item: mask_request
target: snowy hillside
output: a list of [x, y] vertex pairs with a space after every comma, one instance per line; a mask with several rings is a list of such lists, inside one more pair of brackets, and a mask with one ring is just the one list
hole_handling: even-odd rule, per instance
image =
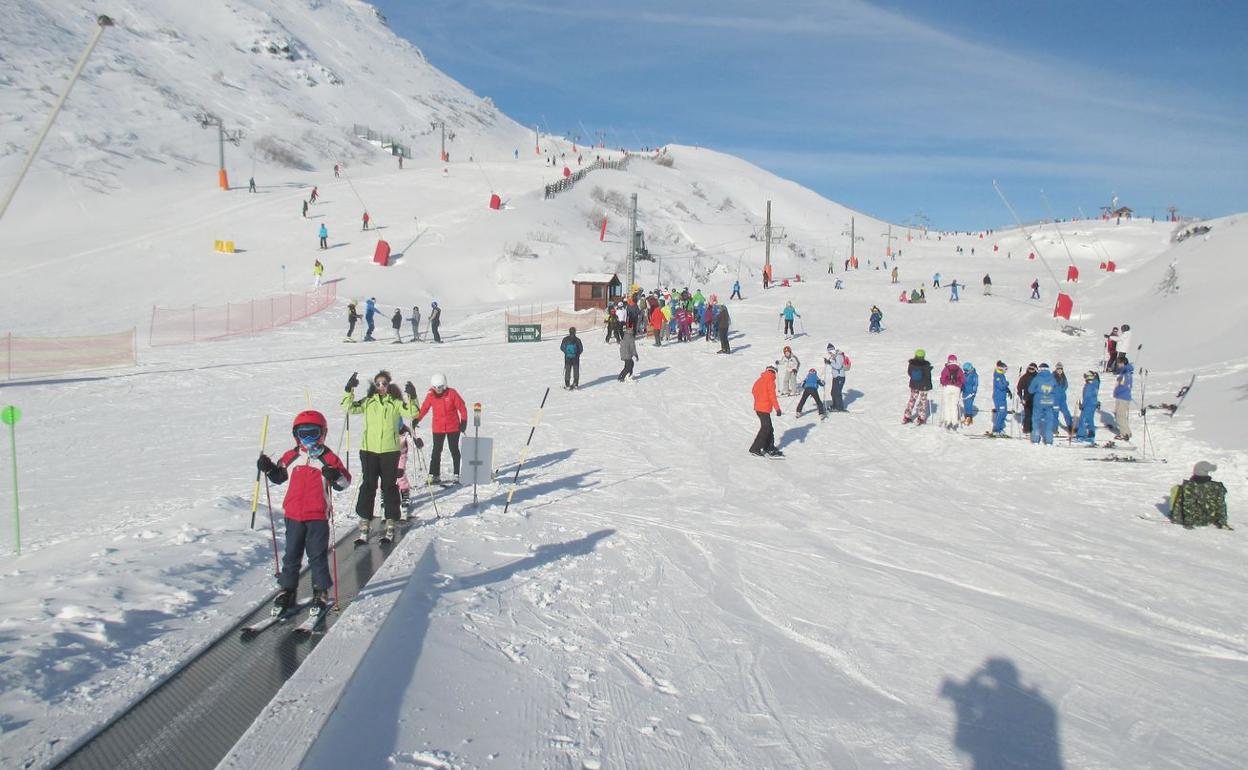
[[[92, 5], [118, 17], [6, 219], [0, 331], [50, 335], [146, 326], [152, 306], [209, 304], [307, 288], [318, 256], [339, 293], [336, 308], [270, 333], [175, 347], [140, 347], [138, 367], [3, 384], [0, 403], [21, 405], [22, 556], [0, 524], [0, 767], [49, 767], [271, 594], [273, 557], [263, 496], [258, 530], [248, 529], [260, 421], [272, 417], [266, 449], [289, 446], [291, 418], [310, 405], [326, 413], [335, 447], [344, 435], [338, 404], [347, 376], [387, 368], [421, 388], [436, 371], [485, 412], [481, 432], [496, 439], [494, 464], [513, 472], [545, 389], [553, 386], [508, 514], [508, 483], [447, 492], [439, 520], [422, 500], [405, 538], [227, 760], [227, 767], [651, 768], [912, 767], [1236, 768], [1248, 749], [1236, 716], [1248, 706], [1248, 628], [1241, 607], [1247, 546], [1238, 531], [1182, 530], [1163, 519], [1165, 493], [1201, 458], [1218, 463], [1239, 526], [1248, 473], [1240, 426], [1245, 308], [1234, 296], [1245, 234], [1234, 216], [1176, 244], [1174, 224], [1085, 222], [976, 235], [891, 230], [900, 285], [883, 268], [889, 226], [705, 147], [668, 147], [671, 167], [636, 155], [625, 170], [595, 170], [570, 191], [544, 200], [543, 187], [602, 153], [545, 137], [538, 156], [531, 135], [425, 63], [361, 2]], [[625, 204], [634, 192], [653, 262], [639, 263], [638, 283], [696, 287], [725, 298], [739, 275], [746, 298], [732, 303], [733, 355], [718, 356], [706, 342], [639, 346], [638, 380], [618, 383], [619, 350], [589, 330], [579, 392], [562, 391], [557, 347], [502, 343], [505, 306], [568, 303], [573, 273], [622, 268]], [[992, 363], [1063, 362], [1073, 378], [1100, 363], [1104, 330], [1127, 321], [1137, 330], [1150, 402], [1167, 400], [1197, 372], [1192, 396], [1174, 418], [1149, 413], [1153, 453], [985, 439]], [[91, 26], [88, 12], [22, 0], [0, 9], [6, 71], [0, 84], [1, 175], [11, 173], [50, 96], [37, 83], [54, 82]], [[851, 354], [847, 412], [822, 421], [786, 396], [776, 430], [785, 459], [752, 458], [751, 382], [780, 355], [779, 311], [790, 300], [801, 314], [793, 350], [816, 370], [829, 340]], [[902, 424], [906, 360], [921, 346], [938, 365], [951, 352], [980, 368], [979, 419], [960, 433]], [[442, 302], [446, 343], [343, 344], [345, 298], [376, 296], [385, 312]], [[187, 115], [211, 108], [249, 131], [228, 193], [216, 189], [213, 138]], [[1064, 335], [1052, 317], [1054, 285], [1034, 249], [1064, 278], [1068, 248], [1083, 277], [1071, 290], [1085, 335]], [[417, 133], [417, 156], [408, 165], [349, 135], [353, 121]], [[761, 290], [765, 201], [785, 236], [772, 247], [777, 277], [803, 274], [803, 283]], [[450, 163], [440, 163], [428, 123], [440, 116], [458, 127]], [[267, 160], [254, 143], [269, 135], [300, 151], [304, 168]], [[355, 488], [335, 497], [339, 534], [352, 528]], [[930, 284], [934, 272], [964, 285], [960, 303]], [[385, 269], [369, 261], [379, 236], [397, 255]], [[861, 270], [844, 272], [852, 216]], [[897, 292], [923, 285], [929, 302], [901, 305]], [[871, 305], [884, 309], [884, 334], [866, 333]], [[239, 254], [213, 254], [216, 238], [235, 239]], [[321, 195], [305, 220], [299, 209], [314, 184]], [[1167, 463], [1096, 462], [1114, 453]], [[329, 228], [331, 249], [316, 248], [319, 225]], [[360, 231], [365, 207], [378, 230]]]

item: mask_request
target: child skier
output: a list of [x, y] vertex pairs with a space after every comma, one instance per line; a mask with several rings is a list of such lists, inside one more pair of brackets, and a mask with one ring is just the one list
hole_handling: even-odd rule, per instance
[[940, 409], [942, 426], [949, 430], [956, 429], [960, 421], [959, 412], [959, 407], [964, 379], [964, 374], [956, 355], [947, 356], [947, 362], [940, 375], [939, 379], [942, 389]]
[[296, 446], [284, 453], [276, 462], [262, 452], [257, 461], [257, 468], [274, 484], [290, 483], [283, 504], [285, 524], [285, 549], [282, 567], [278, 580], [281, 589], [274, 602], [273, 615], [289, 614], [297, 607], [296, 593], [303, 557], [306, 552], [311, 572], [313, 593], [311, 613], [318, 616], [329, 608], [329, 591], [332, 581], [327, 557], [330, 533], [327, 516], [331, 506], [331, 490], [343, 491], [349, 487], [351, 479], [349, 472], [338, 457], [323, 444], [328, 429], [326, 419], [319, 411], [307, 410], [298, 414], [291, 427]]
[[963, 425], [971, 426], [977, 410], [974, 403], [978, 388], [978, 375], [972, 363], [966, 362], [962, 366], [964, 377], [961, 391], [963, 418]]
[[409, 317], [412, 329], [413, 338], [412, 342], [419, 341], [419, 335], [420, 311], [417, 305], [412, 305], [412, 311]]
[[410, 494], [411, 486], [406, 471], [410, 448], [413, 443], [413, 436], [400, 417], [398, 423], [399, 445], [399, 456], [397, 472], [397, 485], [400, 497], [400, 504], [408, 519], [412, 518], [410, 504]]
[[803, 382], [803, 390], [796, 409], [796, 414], [799, 418], [802, 414], [802, 409], [805, 403], [808, 398], [813, 398], [819, 414], [821, 418], [826, 418], [826, 414], [824, 405], [819, 396], [819, 388], [825, 385], [825, 382], [819, 378], [817, 370], [813, 368], [810, 368]]
[[882, 312], [878, 306], [872, 306], [869, 318], [869, 333], [882, 333], [881, 324], [883, 316]]
[[1034, 445], [1042, 441], [1047, 445], [1052, 445], [1057, 413], [1056, 404], [1057, 383], [1047, 363], [1042, 363], [1028, 386], [1028, 392], [1034, 396], [1033, 406], [1031, 440]]
[[391, 318], [391, 324], [395, 334], [396, 335], [395, 344], [402, 344], [401, 333], [402, 321], [401, 310], [397, 306]]
[[348, 320], [349, 326], [346, 338], [353, 341], [353, 334], [355, 327], [361, 316], [358, 312], [356, 303], [353, 301], [348, 304]]
[[794, 396], [797, 383], [797, 373], [800, 367], [800, 361], [793, 353], [790, 346], [785, 346], [783, 350], [783, 356], [779, 363], [780, 367], [784, 374], [783, 386], [781, 391], [781, 395], [788, 396]]
[[1008, 400], [1012, 395], [1009, 381], [1007, 375], [1008, 367], [1003, 361], [997, 360], [993, 376], [993, 423], [989, 435], [1000, 437], [1006, 437], [1005, 426], [1008, 414]]
[[907, 371], [910, 393], [909, 399], [902, 420], [903, 424], [908, 424], [913, 420], [919, 425], [925, 424], [928, 414], [928, 393], [932, 387], [931, 375], [932, 367], [930, 363], [925, 360], [925, 351], [917, 348], [913, 358], [908, 361]]
[[783, 326], [785, 339], [792, 339], [794, 336], [794, 319], [802, 317], [794, 308], [791, 301], [788, 301], [780, 315], [784, 320]]
[[1094, 370], [1090, 370], [1084, 373], [1085, 384], [1082, 391], [1080, 402], [1080, 411], [1076, 439], [1082, 443], [1095, 444], [1095, 419], [1100, 407], [1099, 396], [1100, 381], [1099, 374]]

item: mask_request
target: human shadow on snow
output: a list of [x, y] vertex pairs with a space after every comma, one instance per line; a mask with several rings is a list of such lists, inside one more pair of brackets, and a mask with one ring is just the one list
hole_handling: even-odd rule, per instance
[[954, 748], [970, 756], [974, 770], [996, 770], [1000, 768], [1026, 768], [1030, 770], [1059, 770], [1063, 768], [1056, 710], [1037, 688], [1022, 683], [1016, 665], [1007, 658], [989, 658], [962, 683], [947, 678], [941, 683], [940, 696], [954, 703], [955, 721]]
[[776, 446], [781, 449], [794, 442], [804, 443], [810, 431], [814, 428], [816, 423], [812, 422], [808, 422], [800, 426], [789, 428], [785, 431]]
[[847, 407], [862, 397], [864, 393], [856, 389], [848, 389], [843, 394], [843, 401], [845, 406]]

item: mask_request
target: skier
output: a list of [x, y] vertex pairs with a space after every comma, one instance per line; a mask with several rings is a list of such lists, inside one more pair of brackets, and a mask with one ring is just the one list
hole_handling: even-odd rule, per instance
[[932, 284], [933, 288], [940, 288], [940, 284], [941, 276], [939, 272], [936, 272], [933, 277], [933, 282]]
[[951, 291], [950, 302], [959, 302], [959, 289], [960, 287], [955, 278], [950, 285]]
[[370, 297], [365, 304], [365, 311], [364, 316], [366, 327], [366, 332], [364, 337], [364, 341], [374, 341], [373, 334], [375, 323], [374, 318], [377, 312], [375, 297]]
[[881, 324], [883, 316], [881, 309], [877, 306], [872, 305], [869, 319], [869, 333], [881, 333], [882, 329]]
[[1007, 401], [1012, 395], [1007, 375], [1008, 368], [1004, 361], [997, 360], [993, 376], [993, 421], [990, 435], [998, 437], [1006, 437], [1005, 426], [1008, 414], [1008, 405]]
[[1074, 427], [1072, 417], [1068, 404], [1068, 381], [1062, 362], [1057, 362], [1053, 372], [1054, 378], [1057, 384], [1057, 390], [1055, 398], [1055, 410], [1054, 423], [1055, 429], [1062, 424], [1057, 419], [1057, 413], [1063, 417], [1065, 429], [1069, 437], [1074, 435]]
[[323, 250], [328, 248], [327, 244], [328, 232], [326, 225], [322, 223], [319, 228], [318, 234], [319, 240], [319, 248]]
[[[718, 309], [714, 316], [713, 324], [716, 330], [721, 347], [718, 354], [731, 354], [731, 349], [729, 343], [730, 316], [726, 305], [715, 305]], [[715, 302], [714, 295], [711, 302]]]
[[973, 425], [973, 419], [977, 412], [974, 402], [978, 388], [978, 374], [972, 363], [966, 361], [962, 366], [964, 377], [961, 393], [963, 420], [964, 425], [969, 426]]
[[802, 317], [794, 308], [791, 301], [785, 303], [786, 304], [780, 315], [784, 320], [783, 326], [785, 339], [792, 339], [794, 335], [794, 319]]
[[1130, 441], [1132, 435], [1129, 420], [1131, 405], [1134, 367], [1129, 361], [1126, 353], [1119, 353], [1115, 368], [1116, 376], [1116, 383], [1113, 393], [1115, 400], [1115, 423], [1117, 431], [1114, 439], [1124, 441]]
[[314, 290], [319, 289], [324, 271], [324, 266], [318, 258], [314, 263], [313, 271], [314, 279]]
[[784, 376], [781, 395], [788, 396], [794, 396], [797, 383], [797, 373], [800, 367], [800, 361], [793, 353], [790, 347], [786, 345], [783, 349], [783, 355], [781, 360], [777, 362]]
[[1017, 381], [1015, 392], [1023, 406], [1023, 434], [1031, 435], [1034, 422], [1034, 415], [1033, 411], [1034, 397], [1028, 389], [1032, 380], [1036, 375], [1038, 365], [1034, 362], [1030, 362], [1024, 374]]
[[309, 205], [308, 201], [306, 199], [302, 201], [302, 217], [307, 219], [307, 214]]
[[932, 388], [931, 374], [932, 368], [931, 364], [925, 360], [925, 351], [917, 348], [913, 358], [909, 360], [907, 370], [910, 395], [903, 418], [903, 424], [908, 424], [913, 420], [919, 425], [925, 424], [928, 414], [928, 393]]
[[420, 406], [414, 385], [410, 381], [405, 384], [406, 401], [387, 370], [380, 370], [371, 382], [365, 398], [357, 401], [353, 392], [360, 382], [354, 372], [347, 382], [341, 406], [349, 414], [364, 414], [365, 425], [359, 451], [359, 457], [363, 476], [355, 510], [360, 519], [358, 543], [367, 541], [374, 512], [377, 489], [380, 485], [385, 522], [382, 539], [384, 543], [392, 541], [399, 516], [399, 494], [397, 484], [399, 449], [397, 426], [400, 419], [416, 417]]
[[402, 320], [401, 311], [397, 306], [391, 318], [391, 324], [396, 337], [395, 344], [402, 344], [401, 334]]
[[440, 322], [442, 311], [437, 302], [433, 301], [431, 304], [431, 310], [429, 316], [429, 326], [431, 334], [435, 343], [441, 343], [442, 341], [439, 332]]
[[741, 285], [739, 280], [735, 280], [733, 286], [732, 292], [729, 299], [743, 299], [741, 292]]
[[634, 369], [634, 362], [639, 360], [634, 331], [630, 329], [624, 329], [621, 334], [619, 345], [619, 356], [624, 362], [624, 366], [617, 379], [622, 382], [627, 378], [635, 380]]
[[1172, 522], [1188, 528], [1212, 524], [1219, 528], [1229, 528], [1227, 517], [1226, 488], [1221, 482], [1212, 480], [1211, 474], [1217, 470], [1217, 465], [1207, 461], [1199, 461], [1194, 465], [1192, 477], [1171, 489], [1170, 504], [1170, 514]]
[[949, 430], [956, 429], [960, 421], [959, 410], [962, 389], [965, 380], [963, 371], [956, 355], [950, 354], [947, 358], [947, 362], [939, 376], [939, 381], [942, 387], [940, 409], [942, 426]]
[[810, 368], [803, 382], [803, 388], [801, 397], [798, 402], [796, 410], [796, 414], [799, 418], [802, 414], [802, 409], [805, 403], [808, 398], [813, 398], [819, 414], [821, 418], [825, 418], [826, 414], [824, 405], [819, 396], [819, 388], [825, 385], [825, 382], [819, 378], [817, 370], [813, 368]]
[[1030, 299], [1040, 300], [1040, 291], [1039, 293], [1040, 285], [1038, 279], [1035, 279], [1031, 285], [1032, 295], [1031, 293]]
[[1107, 357], [1104, 366], [1104, 371], [1108, 372], [1112, 372], [1117, 358], [1119, 335], [1119, 328], [1115, 325], [1109, 334], [1104, 335], [1106, 341], [1105, 344]]
[[755, 412], [760, 422], [760, 427], [749, 450], [754, 456], [768, 456], [782, 457], [783, 453], [774, 445], [774, 431], [771, 420], [771, 412], [774, 411], [776, 417], [780, 417], [782, 413], [777, 399], [775, 382], [777, 370], [774, 365], [768, 365], [752, 386], [752, 393]]
[[312, 577], [313, 596], [311, 613], [316, 617], [328, 608], [332, 579], [327, 558], [330, 534], [327, 516], [331, 499], [331, 489], [344, 492], [350, 485], [351, 475], [342, 462], [324, 443], [327, 430], [326, 418], [319, 411], [307, 410], [296, 416], [291, 430], [297, 445], [283, 453], [276, 462], [262, 452], [256, 466], [274, 484], [290, 483], [283, 504], [285, 527], [285, 547], [282, 566], [278, 579], [280, 589], [273, 606], [274, 615], [290, 612], [297, 606], [296, 593], [303, 557], [306, 553]]
[[418, 305], [413, 305], [411, 313], [409, 318], [412, 329], [413, 341], [414, 342], [419, 340], [419, 335], [420, 311]]
[[764, 266], [762, 273], [763, 287], [764, 291], [768, 288], [771, 281], [771, 277], [772, 273], [771, 266], [768, 264]]
[[986, 297], [992, 294], [992, 282], [989, 274], [985, 274], [982, 281], [983, 285], [983, 293]]
[[830, 384], [830, 410], [840, 412], [846, 411], [843, 399], [843, 389], [847, 372], [850, 367], [849, 359], [844, 353], [836, 348], [830, 341], [827, 346], [824, 361], [827, 368]]
[[318, 188], [314, 186], [310, 194], [309, 199], [309, 203], [315, 204], [317, 200], [319, 195]]
[[1131, 344], [1131, 329], [1130, 325], [1125, 323], [1121, 325], [1121, 331], [1116, 348], [1116, 350], [1124, 354], [1133, 355]]
[[409, 455], [414, 444], [412, 433], [406, 424], [400, 419], [398, 424], [399, 450], [399, 459], [397, 469], [397, 485], [400, 497], [400, 506], [407, 514], [407, 518], [411, 518], [410, 506], [411, 502], [411, 485], [406, 472]]
[[1033, 444], [1043, 443], [1052, 446], [1057, 413], [1056, 406], [1057, 383], [1047, 363], [1042, 363], [1026, 389], [1033, 397], [1033, 410], [1031, 440]]
[[360, 317], [358, 312], [356, 303], [353, 301], [348, 304], [348, 321], [349, 325], [347, 335], [347, 340], [352, 340], [355, 327]]
[[249, 180], [249, 193], [256, 193], [257, 189], [254, 177], [253, 175]]
[[1085, 384], [1082, 391], [1080, 402], [1080, 412], [1076, 440], [1089, 444], [1095, 444], [1096, 416], [1100, 408], [1099, 394], [1100, 384], [1099, 375], [1094, 369], [1084, 373]]
[[890, 283], [895, 284], [899, 283], [899, 273], [898, 268], [895, 264], [891, 269], [890, 273], [891, 279]]
[[414, 427], [418, 428], [420, 420], [431, 410], [433, 411], [433, 443], [429, 465], [429, 483], [440, 483], [440, 461], [443, 444], [449, 444], [453, 467], [452, 483], [459, 483], [460, 473], [460, 461], [459, 436], [467, 429], [467, 411], [465, 402], [456, 390], [448, 387], [445, 374], [435, 373], [431, 378], [431, 387], [415, 420]]
[[362, 230], [365, 231], [369, 230], [370, 217], [367, 211], [365, 210], [362, 216]]
[[561, 342], [560, 347], [564, 363], [564, 388], [568, 390], [575, 390], [579, 384], [579, 370], [580, 358], [583, 352], [583, 344], [577, 336], [575, 327], [569, 327], [568, 333]]
[[661, 336], [667, 320], [661, 304], [656, 300], [649, 314], [649, 325], [653, 332], [654, 340], [654, 346], [658, 347], [661, 346]]
[[339, 178], [340, 172], [340, 166], [336, 163], [333, 167], [334, 178]]

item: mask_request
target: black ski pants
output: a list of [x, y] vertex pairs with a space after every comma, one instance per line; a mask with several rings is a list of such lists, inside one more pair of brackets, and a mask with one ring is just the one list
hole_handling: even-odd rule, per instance
[[385, 518], [397, 521], [400, 517], [400, 498], [397, 484], [399, 455], [398, 451], [379, 453], [360, 450], [359, 454], [362, 476], [362, 480], [356, 507], [357, 515], [365, 519], [373, 519], [378, 482], [380, 484]]
[[1033, 412], [1034, 394], [1028, 393], [1024, 398], [1024, 410], [1023, 431], [1024, 435], [1028, 436], [1032, 433], [1033, 425]]
[[774, 430], [769, 412], [756, 412], [760, 422], [760, 427], [750, 448], [750, 452], [763, 451], [770, 451], [775, 449], [774, 440]]
[[794, 319], [785, 319], [783, 326], [783, 333], [787, 335], [793, 335], [794, 331]]
[[461, 458], [459, 443], [460, 432], [450, 433], [434, 433], [429, 468], [430, 475], [437, 479], [440, 475], [440, 461], [444, 443], [448, 444], [453, 464], [453, 472], [458, 476], [460, 472]]
[[731, 352], [728, 339], [728, 329], [726, 326], [719, 329], [719, 339], [721, 346], [721, 352], [726, 354]]
[[622, 370], [618, 377], [618, 381], [624, 381], [625, 378], [631, 376], [634, 370], [634, 359], [630, 358], [624, 362], [624, 365]]
[[565, 358], [564, 363], [564, 377], [565, 387], [575, 387], [579, 385], [579, 357]]
[[843, 399], [843, 389], [846, 377], [842, 376], [833, 378], [831, 392], [831, 409], [839, 411], [844, 411], [845, 407]]
[[813, 398], [820, 415], [824, 415], [824, 405], [818, 393], [818, 388], [810, 388], [808, 387], [803, 389], [803, 393], [798, 403], [796, 411], [800, 413], [808, 398]]
[[329, 537], [329, 529], [327, 520], [301, 521], [286, 517], [285, 544], [282, 566], [279, 578], [279, 586], [284, 590], [294, 591], [297, 587], [302, 563], [302, 557], [306, 552], [312, 576], [312, 586], [314, 590], [326, 590], [332, 586], [332, 581], [327, 557]]
[[441, 343], [442, 341], [439, 332], [440, 321], [432, 321], [430, 324], [430, 331], [435, 343]]
[[349, 318], [349, 326], [348, 331], [346, 336], [349, 338], [353, 336], [353, 333], [357, 323], [357, 318]]

